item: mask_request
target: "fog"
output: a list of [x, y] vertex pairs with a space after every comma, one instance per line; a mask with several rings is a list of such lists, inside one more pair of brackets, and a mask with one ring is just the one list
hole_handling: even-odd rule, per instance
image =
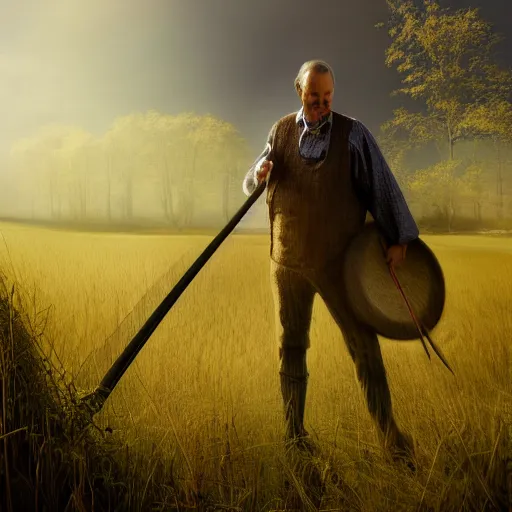
[[[264, 0], [259, 2], [219, 1], [138, 0], [103, 2], [96, 0], [85, 2], [57, 0], [8, 2], [0, 0], [0, 216], [64, 220], [123, 219], [132, 223], [143, 218], [184, 226], [191, 223], [220, 225], [245, 201], [240, 184], [244, 174], [263, 146], [268, 129], [275, 120], [301, 106], [291, 84], [302, 62], [312, 58], [323, 58], [333, 65], [337, 80], [334, 109], [361, 120], [376, 134], [395, 108], [408, 102], [389, 95], [400, 82], [395, 70], [384, 67], [384, 51], [389, 42], [386, 32], [375, 30], [374, 25], [388, 16], [385, 1], [365, 0], [357, 3], [326, 1], [317, 3]], [[482, 14], [496, 24], [496, 29], [507, 35], [510, 4], [496, 1], [481, 2]], [[260, 200], [241, 225], [266, 225], [264, 203]], [[224, 126], [224, 135], [217, 135], [213, 129], [195, 132], [199, 118]], [[509, 65], [512, 53], [509, 36], [501, 46], [500, 60]], [[312, 17], [322, 26], [321, 36], [310, 36], [306, 28]], [[428, 152], [415, 155], [411, 167], [422, 168], [430, 159]], [[189, 115], [188, 128], [176, 128], [183, 116]], [[455, 0], [444, 4], [460, 7], [464, 4]], [[166, 183], [164, 167], [170, 178]]]

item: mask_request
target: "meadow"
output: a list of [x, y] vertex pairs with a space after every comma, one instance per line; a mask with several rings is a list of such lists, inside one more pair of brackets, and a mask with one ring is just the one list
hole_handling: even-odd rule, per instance
[[[118, 446], [123, 463], [132, 465], [147, 483], [147, 494], [132, 501], [146, 504], [144, 510], [183, 510], [190, 509], [268, 511], [296, 508], [303, 510], [406, 511], [438, 511], [509, 510], [506, 465], [511, 454], [512, 416], [512, 369], [510, 355], [512, 335], [512, 238], [426, 235], [422, 237], [437, 255], [446, 275], [447, 297], [445, 314], [433, 334], [457, 376], [453, 377], [435, 356], [429, 361], [419, 342], [381, 341], [397, 422], [415, 438], [418, 468], [414, 474], [385, 460], [340, 332], [320, 299], [315, 302], [308, 362], [310, 375], [305, 424], [320, 446], [320, 456], [307, 462], [320, 473], [326, 490], [320, 503], [310, 499], [300, 472], [290, 464], [284, 454], [282, 408], [279, 386], [277, 345], [274, 336], [274, 313], [269, 278], [268, 235], [234, 235], [228, 238], [167, 315], [94, 420]], [[35, 317], [44, 316], [44, 350], [56, 364], [62, 364], [81, 391], [92, 390], [124, 346], [212, 238], [206, 235], [178, 236], [72, 232], [1, 223], [0, 268], [24, 290], [26, 310]], [[123, 455], [125, 446], [139, 455], [135, 460]], [[149, 494], [158, 487], [158, 500]]]

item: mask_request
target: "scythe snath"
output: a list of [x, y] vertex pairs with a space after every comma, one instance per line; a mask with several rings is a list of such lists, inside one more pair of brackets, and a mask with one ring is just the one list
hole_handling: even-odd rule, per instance
[[155, 310], [130, 342], [105, 375], [96, 390], [81, 399], [81, 404], [87, 408], [92, 417], [99, 412], [121, 378], [162, 320], [195, 277], [260, 196], [266, 188], [266, 181], [262, 181], [228, 223], [210, 243]]

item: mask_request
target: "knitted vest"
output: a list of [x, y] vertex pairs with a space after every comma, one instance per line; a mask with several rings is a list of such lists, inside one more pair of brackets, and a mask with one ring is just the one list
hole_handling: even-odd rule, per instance
[[270, 257], [276, 262], [291, 268], [318, 270], [341, 258], [349, 240], [361, 230], [365, 223], [366, 209], [357, 197], [351, 175], [348, 138], [352, 122], [349, 118], [334, 112], [329, 148], [326, 158], [320, 162], [309, 162], [299, 154], [300, 127], [296, 123], [295, 114], [289, 114], [278, 121], [274, 128], [272, 151], [268, 158], [275, 163], [268, 181], [267, 194], [271, 235]]

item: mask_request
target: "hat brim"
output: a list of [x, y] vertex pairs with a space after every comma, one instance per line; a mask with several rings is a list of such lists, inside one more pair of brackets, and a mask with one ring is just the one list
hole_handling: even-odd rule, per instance
[[[383, 337], [396, 340], [412, 340], [419, 339], [419, 333], [403, 298], [393, 280], [386, 262], [381, 242], [382, 238], [375, 222], [366, 223], [362, 232], [355, 236], [347, 248], [344, 260], [344, 284], [351, 308], [358, 319]], [[445, 303], [445, 280], [440, 264], [431, 250], [420, 238], [408, 243], [405, 261], [395, 267], [395, 274], [410, 304], [417, 319], [430, 331], [437, 325], [442, 316]]]

